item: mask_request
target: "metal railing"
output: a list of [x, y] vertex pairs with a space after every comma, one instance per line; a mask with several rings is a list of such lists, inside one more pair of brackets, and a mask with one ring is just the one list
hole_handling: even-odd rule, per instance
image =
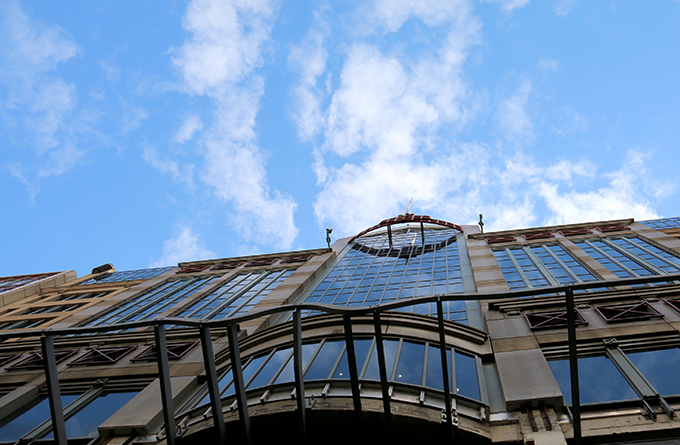
[[0, 342], [9, 339], [40, 337], [45, 364], [45, 372], [53, 432], [57, 445], [67, 445], [64, 414], [61, 399], [54, 345], [54, 336], [88, 334], [153, 326], [156, 345], [158, 368], [167, 444], [175, 445], [177, 438], [171, 387], [166, 335], [166, 325], [198, 328], [215, 430], [221, 444], [228, 444], [228, 438], [223, 417], [217, 413], [223, 413], [210, 328], [227, 328], [230, 359], [241, 430], [248, 444], [252, 439], [238, 338], [238, 323], [289, 311], [293, 311], [293, 359], [299, 428], [302, 441], [306, 441], [307, 426], [302, 358], [302, 310], [312, 310], [342, 316], [349, 368], [352, 397], [358, 431], [362, 431], [363, 417], [356, 357], [352, 327], [352, 317], [369, 315], [373, 316], [385, 421], [387, 426], [391, 425], [392, 418], [381, 321], [381, 313], [424, 303], [435, 303], [437, 307], [437, 319], [445, 401], [447, 433], [455, 443], [455, 431], [452, 419], [452, 398], [449, 386], [443, 301], [475, 300], [480, 301], [527, 297], [548, 294], [564, 294], [567, 309], [569, 353], [574, 443], [580, 444], [582, 435], [580, 412], [574, 292], [581, 290], [663, 282], [680, 281], [680, 274], [593, 282], [514, 291], [470, 294], [445, 294], [421, 297], [369, 307], [345, 307], [316, 303], [286, 305], [255, 311], [233, 318], [217, 320], [201, 320], [182, 318], [170, 318], [132, 322], [103, 326], [37, 330], [7, 333], [0, 333]]

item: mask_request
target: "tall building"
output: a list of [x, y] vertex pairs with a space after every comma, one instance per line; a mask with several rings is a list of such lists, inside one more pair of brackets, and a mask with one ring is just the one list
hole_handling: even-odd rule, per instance
[[680, 443], [680, 423], [675, 412], [680, 406], [680, 218], [636, 222], [630, 219], [483, 233], [477, 225], [461, 225], [407, 213], [381, 222], [350, 238], [339, 239], [328, 248], [181, 263], [174, 267], [121, 271], [106, 263], [82, 278], [72, 271], [0, 278], [0, 443], [142, 444], [263, 443], [274, 441], [345, 443], [350, 442], [528, 444], [655, 442]]

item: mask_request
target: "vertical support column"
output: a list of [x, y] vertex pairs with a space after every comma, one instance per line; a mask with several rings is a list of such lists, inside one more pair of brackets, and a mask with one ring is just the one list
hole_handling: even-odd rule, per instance
[[240, 421], [245, 437], [246, 443], [251, 444], [251, 428], [245, 391], [245, 386], [243, 378], [242, 366], [238, 341], [238, 324], [233, 324], [228, 326], [228, 337], [230, 349], [230, 359], [232, 368], [233, 380], [239, 413]]
[[351, 319], [350, 314], [344, 314], [343, 316], [345, 336], [347, 357], [349, 370], [353, 401], [354, 408], [359, 431], [361, 436], [363, 437], [363, 419], [359, 385], [357, 368], [356, 355], [354, 344]]
[[450, 374], [447, 357], [447, 352], [444, 321], [443, 308], [441, 297], [438, 297], [436, 304], [437, 304], [437, 313], [440, 353], [443, 377], [443, 384], [445, 396], [446, 421], [447, 429], [450, 433], [450, 435], [452, 444], [455, 440], [455, 434], [453, 426], [453, 423], [451, 391], [449, 383], [449, 378]]
[[425, 246], [425, 242], [424, 225], [422, 221], [420, 223], [421, 235], [423, 249]]
[[307, 429], [306, 418], [305, 393], [303, 375], [304, 370], [302, 366], [302, 340], [301, 317], [300, 309], [296, 308], [293, 318], [294, 336], [294, 353], [293, 358], [297, 406], [300, 430], [302, 443], [307, 443]]
[[200, 326], [200, 337], [204, 363], [206, 373], [208, 390], [215, 429], [220, 443], [226, 445], [227, 439], [224, 419], [222, 413], [222, 406], [219, 388], [219, 382], [217, 376], [210, 330], [210, 326]]
[[382, 328], [381, 324], [380, 313], [376, 311], [373, 313], [374, 325], [374, 329], [376, 340], [376, 350], [378, 355], [378, 359], [380, 378], [384, 412], [385, 416], [386, 425], [388, 429], [391, 429], [391, 401], [389, 393], [389, 383], [387, 375], [385, 354], [382, 333]]
[[157, 362], [158, 367], [164, 418], [167, 441], [168, 445], [175, 445], [176, 439], [176, 427], [174, 415], [174, 410], [170, 378], [168, 354], [167, 353], [167, 344], [165, 332], [165, 327], [162, 323], [155, 326], [155, 335]]
[[65, 428], [65, 423], [59, 386], [57, 366], [53, 340], [53, 335], [46, 334], [41, 337], [41, 344], [44, 362], [52, 425], [55, 440], [58, 445], [67, 445], [67, 438]]
[[392, 235], [391, 226], [389, 225], [388, 224], [387, 229], [389, 244], [390, 248], [392, 248]]
[[579, 388], [578, 365], [576, 330], [576, 318], [573, 292], [571, 288], [568, 288], [565, 293], [566, 299], [568, 330], [569, 354], [571, 385], [574, 441], [574, 445], [580, 445], [582, 436], [580, 412], [580, 395]]

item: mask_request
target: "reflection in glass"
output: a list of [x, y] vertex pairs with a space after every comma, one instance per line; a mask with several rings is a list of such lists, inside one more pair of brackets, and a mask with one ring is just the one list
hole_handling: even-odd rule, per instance
[[[0, 441], [16, 441], [36, 427], [44, 421], [50, 418], [49, 400], [46, 398], [41, 401], [5, 424], [0, 429]], [[66, 406], [78, 397], [77, 395], [61, 395], [62, 406]], [[9, 419], [2, 419], [3, 423]]]
[[[611, 361], [605, 356], [578, 358], [580, 399], [581, 404], [623, 400], [637, 398], [636, 394], [632, 388]], [[555, 360], [548, 363], [568, 405], [571, 405], [571, 386], [569, 366], [569, 360]]]
[[477, 377], [477, 372], [475, 359], [473, 357], [456, 352], [455, 357], [456, 390], [455, 392], [459, 394], [476, 400], [480, 399], [479, 385]]
[[403, 342], [400, 355], [399, 363], [395, 377], [395, 382], [408, 383], [418, 385], [422, 384], [423, 363], [424, 361], [425, 345], [408, 342]]
[[680, 369], [680, 349], [675, 348], [673, 349], [660, 350], [626, 354], [631, 361], [650, 383], [659, 394], [664, 396], [680, 394], [680, 380], [676, 377], [674, 372], [668, 371]]

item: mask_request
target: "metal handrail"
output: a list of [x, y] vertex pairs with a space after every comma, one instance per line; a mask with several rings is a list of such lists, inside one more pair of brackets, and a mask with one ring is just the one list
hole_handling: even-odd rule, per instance
[[[20, 332], [0, 333], [0, 342], [7, 339], [40, 337], [45, 361], [45, 368], [53, 429], [56, 441], [60, 445], [67, 445], [63, 412], [61, 407], [53, 340], [55, 336], [99, 333], [145, 327], [154, 327], [157, 344], [165, 345], [165, 326], [170, 325], [200, 328], [205, 370], [209, 377], [208, 382], [211, 405], [216, 412], [221, 411], [218, 383], [215, 377], [216, 367], [211, 345], [210, 329], [227, 328], [231, 361], [235, 364], [240, 363], [240, 353], [237, 334], [238, 324], [266, 316], [288, 312], [295, 313], [294, 331], [299, 330], [301, 310], [310, 310], [343, 316], [348, 351], [353, 352], [351, 322], [352, 316], [374, 316], [376, 333], [380, 325], [379, 314], [406, 307], [427, 303], [436, 303], [442, 365], [442, 370], [447, 368], [444, 335], [444, 322], [442, 302], [470, 300], [481, 301], [527, 297], [548, 294], [564, 294], [567, 308], [569, 353], [571, 377], [573, 422], [575, 443], [579, 445], [581, 437], [580, 407], [574, 309], [574, 291], [652, 283], [680, 281], [680, 274], [591, 282], [503, 292], [464, 294], [441, 294], [411, 298], [401, 301], [363, 307], [345, 307], [319, 303], [288, 304], [254, 311], [227, 319], [213, 320], [172, 317], [115, 324], [104, 326], [74, 327], [57, 329], [28, 330]], [[175, 445], [176, 437], [167, 350], [157, 347], [157, 359], [168, 445]], [[237, 386], [236, 397], [239, 410], [239, 419], [246, 442], [251, 442], [250, 426], [241, 366], [231, 366]], [[358, 423], [362, 424], [361, 403], [355, 357], [347, 357], [352, 365], [350, 371], [354, 404]], [[222, 444], [228, 443], [222, 415], [213, 415], [215, 430]], [[452, 442], [454, 438], [454, 429], [451, 423], [451, 403], [448, 397], [446, 418]], [[306, 436], [306, 420], [304, 409], [299, 409], [301, 436], [303, 442]], [[300, 389], [298, 397], [304, 398], [304, 383], [302, 373], [296, 372], [296, 388]], [[294, 355], [301, 355], [299, 331], [294, 337]], [[381, 371], [381, 384], [384, 388], [388, 385], [385, 374]], [[448, 383], [447, 373], [443, 373], [445, 388]], [[297, 364], [301, 357], [294, 357]], [[385, 407], [390, 407], [387, 401]]]

